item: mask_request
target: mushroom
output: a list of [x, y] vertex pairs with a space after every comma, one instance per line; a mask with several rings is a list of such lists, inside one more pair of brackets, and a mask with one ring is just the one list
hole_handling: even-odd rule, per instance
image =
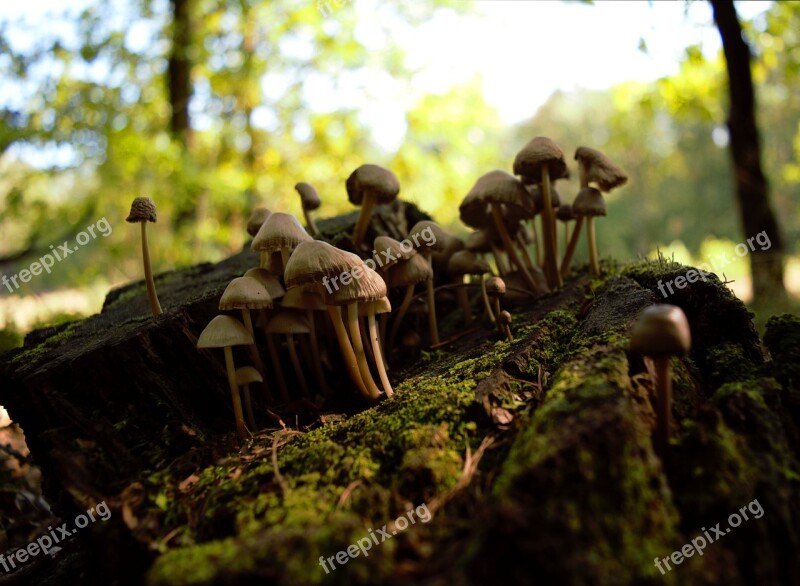
[[575, 216], [573, 212], [571, 204], [563, 204], [556, 210], [556, 219], [564, 224], [564, 235], [565, 257], [566, 255], [566, 251], [568, 247], [569, 235], [569, 222], [575, 220]]
[[544, 258], [544, 269], [550, 288], [560, 287], [562, 283], [557, 264], [556, 251], [554, 207], [550, 182], [568, 175], [564, 154], [557, 144], [547, 137], [535, 137], [515, 157], [513, 168], [514, 174], [526, 177], [532, 182], [541, 184], [542, 202], [541, 208], [545, 257]]
[[391, 306], [388, 297], [384, 297], [376, 301], [368, 301], [359, 304], [359, 317], [367, 316], [368, 326], [370, 340], [372, 351], [385, 394], [390, 398], [393, 394], [393, 390], [389, 381], [375, 320], [375, 314], [388, 315], [391, 311]]
[[[481, 293], [486, 313], [494, 323], [494, 317], [491, 310], [487, 294], [486, 295], [484, 275], [491, 272], [489, 265], [484, 261], [480, 259], [473, 253], [467, 250], [454, 253], [448, 264], [448, 272], [458, 278], [460, 283], [463, 284], [464, 277], [468, 275], [476, 275], [480, 277]], [[462, 287], [458, 287], [457, 292], [459, 303], [462, 307], [465, 317], [465, 322], [468, 326], [472, 321], [471, 309], [467, 295], [466, 289]]]
[[251, 214], [247, 221], [247, 231], [250, 236], [255, 237], [258, 231], [263, 224], [272, 213], [269, 209], [262, 207], [258, 207], [253, 209]]
[[679, 307], [667, 304], [648, 306], [641, 314], [631, 330], [630, 350], [653, 360], [656, 375], [657, 409], [657, 424], [655, 444], [656, 450], [662, 457], [666, 454], [669, 438], [672, 386], [670, 367], [670, 360], [672, 356], [681, 357], [686, 356], [691, 347], [691, 336], [689, 324], [685, 314]]
[[[461, 220], [471, 228], [487, 228], [493, 222], [496, 231], [503, 243], [503, 249], [515, 267], [521, 271], [531, 291], [540, 292], [526, 265], [518, 254], [505, 223], [504, 210], [516, 218], [533, 216], [533, 211], [528, 193], [520, 181], [503, 171], [495, 170], [481, 176], [464, 199], [459, 208]], [[499, 269], [502, 261], [496, 257]]]
[[300, 182], [295, 185], [295, 189], [299, 194], [301, 199], [301, 203], [308, 230], [311, 235], [315, 237], [320, 234], [311, 214], [311, 212], [318, 209], [321, 205], [321, 199], [316, 189], [308, 183], [304, 182]]
[[[385, 235], [374, 238], [372, 256], [378, 271], [384, 278], [388, 285], [390, 269], [398, 263], [418, 253], [413, 247], [405, 248], [403, 244], [395, 239]], [[386, 330], [390, 312], [381, 313], [380, 322], [380, 339], [382, 348], [386, 348]], [[384, 355], [384, 368], [388, 368]]]
[[503, 279], [496, 276], [492, 276], [487, 280], [486, 285], [487, 294], [493, 300], [495, 316], [497, 320], [498, 329], [502, 337], [506, 335], [505, 328], [500, 319], [501, 308], [500, 303], [500, 298], [506, 295], [506, 285]]
[[310, 396], [308, 385], [303, 372], [296, 350], [294, 342], [294, 335], [310, 333], [310, 327], [304, 314], [290, 309], [281, 309], [275, 313], [271, 319], [267, 322], [265, 330], [268, 335], [280, 334], [285, 335], [288, 353], [303, 395], [307, 397]]
[[513, 337], [510, 328], [512, 318], [511, 313], [505, 310], [502, 310], [498, 319], [498, 323], [499, 323], [503, 331], [502, 333], [506, 335], [508, 341], [511, 342], [513, 341]]
[[157, 222], [157, 217], [156, 208], [154, 202], [151, 198], [143, 197], [137, 197], [132, 202], [129, 215], [126, 219], [127, 222], [132, 223], [139, 222], [141, 225], [141, 243], [146, 287], [150, 308], [154, 318], [162, 314], [162, 310], [157, 295], [152, 274], [146, 230], [146, 226], [147, 222]]
[[374, 164], [364, 164], [357, 168], [348, 178], [346, 182], [346, 189], [349, 201], [353, 204], [361, 206], [361, 211], [353, 232], [353, 240], [356, 248], [360, 248], [371, 219], [373, 207], [377, 204], [388, 204], [395, 200], [400, 190], [399, 182], [396, 176], [389, 170]]
[[389, 279], [388, 284], [389, 288], [406, 287], [405, 295], [401, 305], [394, 319], [389, 336], [389, 349], [393, 348], [395, 339], [401, 324], [412, 302], [415, 285], [427, 281], [432, 282], [433, 272], [431, 265], [420, 255], [414, 254], [400, 262], [389, 271]]
[[237, 432], [240, 438], [244, 440], [248, 437], [249, 433], [245, 424], [241, 401], [235, 375], [235, 370], [232, 351], [232, 346], [253, 344], [253, 338], [243, 324], [233, 317], [225, 315], [218, 315], [208, 324], [201, 334], [197, 342], [197, 349], [212, 348], [223, 348], [228, 381], [231, 393]]
[[276, 212], [269, 216], [257, 233], [251, 244], [252, 251], [261, 253], [261, 264], [262, 268], [266, 267], [269, 253], [280, 252], [282, 264], [280, 273], [282, 273], [289, 259], [292, 250], [301, 243], [313, 240], [294, 216], [286, 213]]
[[257, 369], [250, 366], [244, 366], [237, 369], [235, 375], [237, 385], [242, 388], [247, 419], [248, 423], [253, 430], [257, 428], [252, 407], [249, 385], [255, 382], [263, 382], [263, 378]]
[[322, 369], [322, 363], [316, 331], [316, 326], [314, 316], [314, 311], [326, 311], [326, 307], [320, 295], [314, 291], [307, 291], [300, 287], [295, 287], [287, 292], [280, 305], [285, 308], [301, 310], [305, 311], [309, 328], [309, 338], [311, 346], [311, 352], [315, 377], [318, 385], [322, 394], [329, 396], [331, 393]]
[[[430, 264], [432, 277], [427, 282], [427, 297], [430, 346], [437, 345], [439, 341], [435, 304], [433, 263], [431, 258], [432, 252], [444, 250], [447, 235], [436, 222], [424, 220], [414, 225], [409, 232], [408, 240], [412, 240], [417, 251]], [[432, 235], [427, 238], [423, 237], [426, 231]]]
[[599, 262], [596, 244], [594, 218], [598, 216], [605, 216], [607, 212], [606, 203], [599, 190], [591, 187], [584, 187], [578, 194], [572, 206], [573, 212], [578, 219], [569, 245], [561, 269], [568, 271], [574, 249], [578, 239], [580, 226], [578, 222], [581, 218], [585, 218], [587, 223], [587, 236], [591, 273], [596, 276], [600, 274]]
[[[334, 289], [339, 287], [339, 282], [344, 275], [350, 275], [350, 271], [363, 265], [362, 260], [354, 254], [338, 249], [323, 241], [312, 241], [299, 244], [286, 267], [284, 276], [288, 287], [307, 286], [313, 287], [324, 298], [326, 293], [332, 293]], [[361, 376], [358, 361], [347, 334], [342, 317], [340, 307], [326, 303], [326, 308], [335, 331], [349, 376], [364, 398], [374, 402], [380, 395], [367, 388]]]
[[287, 293], [278, 278], [267, 270], [259, 267], [257, 268], [252, 268], [245, 272], [243, 276], [253, 278], [259, 282], [266, 289], [268, 294], [273, 301], [277, 300], [283, 297]]
[[[241, 310], [244, 325], [255, 341], [255, 336], [250, 311], [252, 309], [272, 308], [273, 301], [264, 286], [255, 279], [250, 277], [239, 277], [234, 279], [229, 283], [220, 299], [219, 306], [219, 311]], [[260, 373], [265, 376], [266, 372], [263, 362], [257, 348], [254, 343], [248, 346], [248, 352], [256, 367]], [[266, 398], [270, 398], [268, 386], [262, 377], [262, 388]]]

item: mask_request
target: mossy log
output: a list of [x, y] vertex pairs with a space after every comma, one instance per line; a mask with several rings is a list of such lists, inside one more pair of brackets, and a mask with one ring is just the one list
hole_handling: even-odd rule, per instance
[[[242, 447], [236, 441], [221, 355], [196, 351], [196, 338], [213, 315], [226, 282], [257, 263], [257, 256], [246, 251], [216, 265], [205, 264], [161, 275], [156, 280], [165, 315], [152, 319], [141, 282], [111, 292], [101, 315], [27, 336], [25, 347], [0, 357], [3, 403], [24, 429], [33, 458], [42, 468], [45, 495], [63, 520], [104, 499], [114, 515], [76, 534], [53, 559], [41, 557], [28, 564], [24, 579], [43, 584], [148, 584], [560, 584], [798, 584], [800, 573], [800, 318], [785, 315], [769, 321], [763, 348], [745, 307], [714, 277], [688, 285], [667, 300], [683, 308], [692, 327], [693, 347], [688, 358], [673, 361], [674, 393], [672, 441], [663, 459], [654, 452], [651, 438], [655, 425], [653, 386], [643, 358], [628, 352], [628, 331], [643, 307], [663, 301], [656, 284], [685, 273], [688, 267], [662, 262], [603, 267], [605, 276], [595, 280], [580, 270], [558, 291], [514, 308], [513, 343], [500, 339], [488, 321], [464, 332], [454, 303], [442, 323], [443, 347], [411, 356], [391, 371], [396, 396], [367, 410], [343, 375], [335, 383], [338, 398], [321, 413], [302, 407], [281, 413], [291, 430], [278, 428], [258, 403], [264, 428]], [[764, 511], [662, 575], [653, 562], [672, 553], [757, 499]], [[385, 208], [372, 230], [399, 237], [422, 216], [414, 207]], [[335, 569], [319, 564], [386, 525], [389, 538]], [[325, 237], [346, 249], [354, 215], [318, 223]], [[392, 521], [423, 506], [431, 514], [404, 529]]]

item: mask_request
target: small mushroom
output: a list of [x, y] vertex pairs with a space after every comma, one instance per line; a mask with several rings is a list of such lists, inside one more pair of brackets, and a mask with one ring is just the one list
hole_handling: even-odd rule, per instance
[[152, 274], [146, 230], [147, 221], [155, 223], [157, 220], [156, 208], [154, 202], [151, 198], [143, 197], [138, 197], [133, 200], [129, 215], [126, 219], [127, 222], [132, 223], [140, 222], [141, 228], [141, 243], [146, 287], [150, 308], [154, 318], [162, 314], [162, 310], [157, 295]]
[[[599, 261], [596, 242], [594, 218], [598, 216], [605, 216], [607, 212], [606, 203], [599, 190], [591, 187], [585, 187], [579, 192], [572, 206], [573, 212], [579, 219], [585, 218], [587, 225], [587, 236], [591, 273], [596, 276], [600, 274]], [[571, 240], [567, 250], [569, 256], [565, 256], [567, 272], [575, 246]], [[576, 221], [576, 226], [573, 232], [573, 238], [576, 244], [579, 233], [579, 225]]]
[[511, 313], [505, 310], [502, 310], [498, 319], [498, 322], [502, 329], [502, 333], [506, 336], [508, 341], [511, 342], [513, 341], [513, 337], [510, 328], [512, 318]]
[[433, 272], [431, 265], [420, 255], [416, 254], [400, 262], [390, 270], [388, 284], [389, 288], [406, 287], [406, 292], [404, 298], [396, 314], [390, 331], [388, 348], [392, 349], [401, 324], [411, 304], [415, 286], [419, 283], [433, 280]]
[[300, 182], [295, 185], [295, 189], [301, 197], [301, 203], [308, 231], [311, 235], [315, 237], [319, 235], [319, 231], [312, 217], [311, 212], [318, 209], [321, 205], [321, 199], [316, 189], [308, 183], [304, 182]]
[[233, 317], [225, 315], [217, 315], [205, 328], [198, 339], [197, 349], [212, 348], [223, 348], [228, 381], [231, 393], [237, 433], [242, 440], [247, 439], [249, 433], [245, 424], [241, 401], [235, 375], [235, 369], [232, 351], [232, 347], [238, 345], [248, 345], [253, 344], [253, 338], [243, 324]]
[[247, 221], [247, 231], [250, 236], [255, 237], [262, 225], [272, 213], [269, 209], [262, 207], [256, 207], [252, 212]]
[[313, 240], [294, 216], [286, 213], [277, 212], [270, 215], [259, 230], [251, 244], [251, 251], [261, 253], [261, 267], [265, 269], [270, 253], [280, 252], [282, 264], [280, 272], [282, 274], [293, 250], [302, 242], [308, 242]]
[[[429, 329], [430, 345], [433, 346], [439, 344], [438, 328], [435, 303], [433, 262], [431, 257], [434, 252], [444, 250], [447, 236], [439, 225], [431, 221], [424, 220], [417, 223], [410, 229], [408, 239], [413, 240], [416, 250], [430, 264], [432, 277], [427, 282], [427, 296]], [[432, 236], [427, 237], [423, 236], [426, 232]]]
[[496, 276], [492, 276], [487, 280], [486, 285], [487, 294], [493, 302], [494, 306], [495, 316], [497, 316], [497, 324], [501, 337], [506, 335], [505, 329], [500, 320], [501, 307], [500, 300], [506, 293], [506, 285], [503, 279]]
[[[448, 263], [448, 272], [458, 278], [458, 281], [463, 284], [464, 277], [468, 275], [475, 275], [480, 278], [481, 290], [481, 296], [484, 302], [485, 312], [493, 323], [494, 317], [492, 313], [485, 287], [484, 274], [491, 273], [491, 269], [487, 263], [468, 250], [455, 252]], [[468, 326], [472, 321], [471, 308], [469, 302], [466, 289], [458, 286], [457, 291], [458, 299], [464, 313], [465, 318], [465, 322]]]
[[556, 219], [564, 224], [564, 238], [565, 254], [568, 247], [569, 235], [569, 222], [575, 220], [571, 204], [563, 204], [556, 210]]
[[672, 392], [672, 382], [670, 368], [671, 357], [684, 357], [689, 352], [691, 344], [690, 328], [685, 314], [679, 307], [667, 304], [648, 306], [641, 314], [631, 330], [630, 350], [653, 360], [656, 375], [657, 411], [657, 423], [655, 443], [656, 450], [662, 457], [666, 454], [669, 438]]
[[367, 316], [369, 335], [372, 351], [385, 394], [390, 398], [393, 394], [393, 390], [390, 383], [386, 369], [380, 340], [376, 326], [375, 317], [376, 314], [387, 315], [391, 312], [391, 305], [387, 296], [380, 299], [381, 300], [364, 302], [359, 304], [359, 317]]
[[371, 219], [374, 206], [378, 204], [388, 204], [396, 199], [400, 190], [399, 182], [396, 176], [389, 170], [374, 164], [364, 164], [357, 168], [348, 178], [346, 182], [346, 189], [349, 201], [353, 204], [361, 206], [361, 211], [353, 232], [353, 240], [356, 248], [360, 248], [366, 234]]
[[280, 299], [287, 293], [277, 277], [265, 269], [259, 267], [257, 268], [252, 268], [245, 272], [243, 276], [256, 279], [266, 289], [268, 294], [273, 301]]
[[247, 418], [247, 422], [254, 431], [257, 427], [254, 416], [251, 400], [249, 385], [255, 382], [263, 382], [263, 378], [257, 369], [251, 366], [244, 366], [237, 369], [235, 375], [237, 384], [242, 390]]

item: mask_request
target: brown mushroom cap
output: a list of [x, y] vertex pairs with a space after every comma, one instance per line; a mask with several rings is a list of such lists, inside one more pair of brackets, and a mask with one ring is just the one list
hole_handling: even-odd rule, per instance
[[604, 216], [608, 213], [606, 203], [600, 191], [594, 188], [588, 187], [580, 190], [572, 205], [572, 211], [575, 216]]
[[568, 173], [563, 151], [554, 141], [545, 137], [536, 137], [526, 144], [516, 156], [513, 165], [514, 174], [533, 178], [537, 181], [541, 178], [542, 168], [547, 165], [551, 180], [568, 177]]
[[219, 302], [219, 309], [223, 311], [237, 309], [252, 309], [271, 308], [273, 305], [273, 300], [269, 295], [265, 287], [254, 278], [246, 276], [233, 279], [226, 288]]
[[263, 285], [271, 299], [275, 300], [284, 296], [286, 292], [284, 288], [277, 277], [264, 268], [256, 267], [258, 268], [252, 268], [245, 272], [243, 276], [253, 278]]
[[257, 369], [251, 366], [242, 366], [236, 370], [235, 375], [236, 383], [240, 386], [256, 382], [262, 382], [263, 378]]
[[564, 222], [568, 222], [574, 220], [575, 216], [573, 213], [572, 206], [569, 204], [563, 204], [558, 207], [555, 215], [557, 220]]
[[689, 324], [685, 314], [679, 307], [667, 304], [660, 304], [647, 307], [641, 314], [631, 330], [630, 350], [639, 354], [652, 357], [675, 356], [684, 356], [689, 352], [691, 345], [691, 336]]
[[[543, 197], [540, 184], [533, 183], [535, 184], [529, 184], [525, 186], [526, 189], [530, 195], [534, 209], [538, 211], [542, 209], [544, 205], [543, 201]], [[557, 208], [561, 205], [560, 200], [560, 196], [557, 190], [553, 184], [551, 184], [551, 204], [553, 208]]]
[[431, 266], [421, 255], [417, 255], [399, 263], [390, 269], [388, 276], [389, 282], [389, 287], [393, 288], [398, 287], [414, 285], [428, 280], [432, 278], [433, 274]]
[[295, 185], [295, 190], [299, 193], [303, 209], [310, 211], [318, 209], [321, 205], [321, 199], [316, 189], [311, 184], [304, 182], [300, 182]]
[[346, 181], [346, 188], [349, 201], [355, 205], [362, 205], [365, 196], [368, 192], [374, 197], [377, 204], [386, 204], [392, 202], [397, 196], [400, 190], [399, 180], [390, 170], [374, 164], [364, 164], [353, 171]]
[[[373, 245], [377, 256], [375, 258], [379, 260], [382, 265], [382, 270], [386, 270], [405, 259], [418, 254], [416, 249], [405, 250], [400, 242], [388, 236], [383, 235], [375, 238]], [[390, 257], [388, 260], [384, 252], [388, 252]]]
[[498, 317], [498, 320], [501, 325], [510, 325], [512, 320], [512, 314], [506, 310], [503, 310]]
[[238, 345], [250, 345], [254, 343], [253, 338], [243, 324], [237, 319], [227, 315], [218, 315], [209, 323], [200, 335], [197, 344], [197, 348], [220, 348]]
[[[435, 222], [427, 220], [423, 220], [416, 223], [409, 231], [408, 238], [414, 245], [416, 249], [424, 254], [444, 251], [451, 236]], [[423, 234], [424, 231], [432, 235], [426, 240]], [[416, 234], [416, 239], [413, 238]]]
[[597, 150], [589, 147], [581, 146], [576, 150], [574, 158], [582, 164], [585, 168], [588, 182], [597, 184], [602, 192], [607, 192], [626, 183], [628, 177], [626, 173], [607, 158], [604, 154]]
[[486, 291], [489, 296], [500, 296], [505, 295], [506, 291], [506, 285], [503, 279], [497, 276], [493, 276], [486, 280]]
[[502, 204], [504, 212], [520, 217], [532, 217], [535, 211], [530, 202], [529, 195], [522, 183], [515, 177], [501, 170], [495, 170], [482, 175], [476, 182], [462, 202], [459, 208], [461, 220], [468, 226], [479, 229], [492, 224], [492, 219], [488, 212], [488, 206]]
[[144, 221], [147, 221], [155, 223], [157, 219], [156, 207], [154, 201], [148, 197], [136, 197], [132, 202], [129, 215], [126, 219], [126, 222], [133, 223]]
[[294, 216], [286, 213], [277, 212], [270, 215], [261, 227], [251, 243], [251, 250], [255, 252], [274, 252], [284, 248], [293, 249], [303, 242], [308, 242], [313, 240]]
[[249, 235], [255, 237], [262, 225], [272, 213], [269, 209], [262, 207], [257, 207], [252, 212], [247, 221], [247, 231]]
[[354, 267], [363, 265], [361, 258], [356, 255], [337, 248], [323, 241], [314, 241], [300, 243], [295, 250], [285, 268], [284, 277], [287, 287], [292, 287], [321, 282], [325, 277], [329, 278], [338, 277], [344, 273], [349, 273]]
[[387, 295], [387, 287], [385, 282], [377, 272], [363, 264], [349, 271], [352, 277], [347, 284], [342, 283], [340, 278], [340, 286], [330, 294], [325, 291], [321, 291], [326, 304], [339, 306], [354, 303], [361, 303], [378, 301]]
[[267, 322], [265, 332], [271, 334], [306, 334], [310, 333], [310, 326], [305, 314], [302, 312], [286, 309], [278, 312]]
[[464, 249], [453, 254], [448, 263], [447, 269], [450, 274], [455, 275], [468, 275], [483, 274], [491, 272], [491, 268], [487, 262], [479, 258], [472, 252]]

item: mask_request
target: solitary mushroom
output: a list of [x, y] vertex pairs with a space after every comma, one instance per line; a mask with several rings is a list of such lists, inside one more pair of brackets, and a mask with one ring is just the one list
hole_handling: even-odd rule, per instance
[[685, 314], [679, 307], [667, 304], [649, 306], [645, 309], [632, 329], [630, 347], [631, 351], [652, 359], [655, 367], [657, 400], [657, 423], [655, 447], [660, 456], [664, 456], [668, 447], [671, 409], [672, 383], [670, 368], [670, 360], [672, 356], [681, 357], [686, 356], [690, 349], [691, 343], [690, 328]]
[[301, 204], [309, 233], [313, 236], [318, 236], [319, 232], [311, 214], [311, 212], [318, 209], [321, 205], [321, 199], [316, 189], [308, 183], [304, 182], [300, 182], [295, 185], [295, 189], [299, 193], [301, 200]]
[[247, 233], [254, 238], [260, 228], [272, 212], [268, 209], [263, 207], [256, 207], [252, 212], [247, 222]]
[[286, 213], [276, 212], [269, 216], [257, 233], [251, 244], [252, 251], [261, 253], [261, 264], [263, 269], [267, 266], [268, 255], [275, 252], [280, 252], [282, 264], [280, 273], [282, 273], [289, 259], [292, 250], [301, 243], [313, 240], [294, 216]]
[[513, 336], [510, 329], [510, 326], [512, 319], [511, 313], [506, 310], [502, 310], [498, 319], [498, 322], [503, 330], [503, 332], [506, 336], [508, 341], [511, 342], [513, 341]]
[[126, 219], [127, 222], [132, 223], [140, 222], [141, 228], [141, 243], [146, 287], [151, 311], [154, 317], [158, 317], [162, 311], [157, 295], [152, 274], [146, 230], [147, 221], [155, 223], [157, 220], [156, 208], [154, 202], [151, 198], [143, 197], [138, 197], [133, 200], [129, 215]]
[[238, 386], [242, 388], [247, 419], [248, 423], [253, 430], [257, 428], [252, 407], [249, 385], [255, 382], [263, 382], [263, 378], [257, 369], [250, 366], [244, 366], [236, 369], [236, 382]]
[[249, 433], [245, 424], [241, 401], [235, 375], [235, 369], [232, 351], [232, 346], [241, 345], [249, 345], [253, 343], [253, 338], [244, 325], [235, 318], [225, 315], [218, 315], [208, 324], [199, 337], [197, 344], [197, 349], [212, 348], [223, 348], [228, 381], [231, 393], [237, 432], [240, 438], [244, 440], [248, 437]]
[[396, 176], [389, 170], [374, 164], [364, 164], [357, 168], [348, 178], [346, 182], [346, 189], [349, 201], [353, 204], [361, 206], [361, 211], [353, 232], [353, 240], [356, 247], [360, 249], [372, 216], [373, 207], [377, 204], [388, 204], [395, 200], [400, 190], [399, 182]]
[[542, 202], [543, 235], [545, 255], [544, 262], [544, 269], [550, 288], [560, 287], [562, 283], [558, 268], [558, 263], [556, 256], [555, 224], [551, 182], [568, 175], [564, 154], [555, 142], [545, 137], [536, 137], [529, 142], [516, 156], [513, 166], [514, 173], [528, 178], [534, 182], [541, 184]]
[[502, 335], [506, 335], [505, 329], [500, 320], [500, 315], [501, 311], [500, 300], [506, 293], [506, 284], [500, 277], [492, 276], [486, 281], [486, 287], [488, 295], [493, 302], [499, 333]]

